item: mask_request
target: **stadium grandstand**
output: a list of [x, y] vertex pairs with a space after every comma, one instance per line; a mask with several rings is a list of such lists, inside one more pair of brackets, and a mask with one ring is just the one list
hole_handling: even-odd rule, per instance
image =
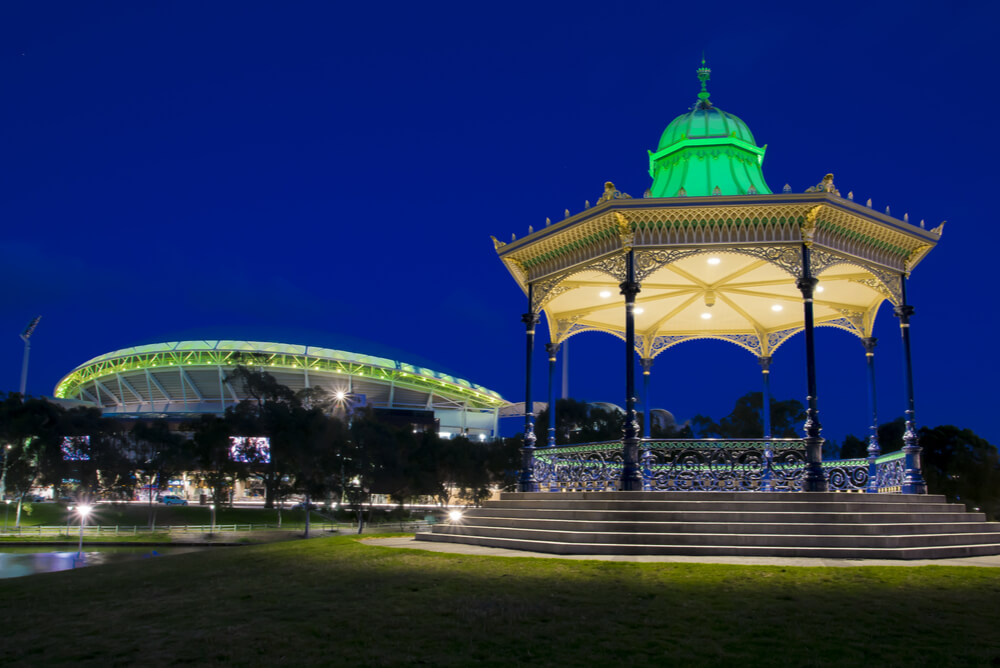
[[295, 391], [307, 388], [324, 388], [338, 396], [347, 397], [353, 406], [370, 407], [390, 420], [432, 425], [445, 437], [463, 434], [482, 441], [497, 435], [499, 410], [508, 404], [498, 393], [460, 378], [391, 359], [331, 349], [279, 343], [221, 340], [217, 341], [186, 341], [151, 344], [114, 351], [90, 360], [70, 372], [57, 385], [54, 394], [57, 399], [76, 400], [100, 407], [105, 416], [121, 419], [165, 418], [175, 420], [189, 419], [202, 414], [220, 414], [246, 397], [239, 384], [226, 379], [237, 364], [261, 369], [273, 375], [277, 381]]

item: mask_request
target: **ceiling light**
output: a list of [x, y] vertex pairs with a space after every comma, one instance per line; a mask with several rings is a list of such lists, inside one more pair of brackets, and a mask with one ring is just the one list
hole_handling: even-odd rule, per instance
[[783, 306], [779, 304], [776, 304], [772, 305], [771, 310], [775, 312], [779, 312], [783, 310]]
[[711, 313], [705, 312], [701, 314], [701, 318], [706, 320], [711, 319], [712, 315]]
[[824, 291], [824, 287], [822, 286], [817, 286], [816, 288], [816, 292], [819, 293], [823, 292]]
[[720, 258], [716, 257], [712, 257], [707, 260], [708, 264], [712, 265], [716, 265], [720, 264], [721, 260]]
[[611, 296], [611, 292], [607, 290], [604, 290], [599, 293], [600, 298], [608, 298]]
[[642, 314], [644, 311], [644, 309], [640, 307], [638, 307], [634, 309], [634, 313], [638, 315], [638, 314]]

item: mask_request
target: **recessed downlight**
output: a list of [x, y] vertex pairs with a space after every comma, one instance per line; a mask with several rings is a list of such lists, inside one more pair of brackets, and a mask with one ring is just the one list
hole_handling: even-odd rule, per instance
[[721, 260], [720, 258], [716, 257], [712, 257], [708, 258], [707, 263], [711, 265], [716, 265], [720, 264]]
[[783, 310], [783, 306], [780, 304], [776, 304], [772, 305], [771, 310], [775, 312], [779, 312]]
[[708, 312], [705, 312], [701, 314], [701, 318], [705, 320], [708, 320], [712, 318], [712, 314]]
[[637, 315], [642, 314], [644, 311], [645, 310], [641, 307], [637, 307], [634, 309], [634, 313]]
[[816, 287], [815, 291], [818, 293], [820, 293], [824, 291], [824, 287], [821, 285], [820, 285]]
[[607, 298], [611, 297], [611, 292], [607, 290], [604, 290], [599, 293], [600, 298]]

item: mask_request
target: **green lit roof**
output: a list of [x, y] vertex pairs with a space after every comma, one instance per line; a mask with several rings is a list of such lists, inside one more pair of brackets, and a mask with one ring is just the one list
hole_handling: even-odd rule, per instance
[[653, 197], [772, 194], [762, 175], [761, 167], [766, 147], [758, 147], [750, 129], [741, 119], [714, 106], [709, 99], [707, 84], [711, 71], [703, 62], [698, 71], [701, 88], [698, 101], [691, 111], [675, 118], [663, 132], [656, 152], [649, 152], [650, 176], [654, 179], [649, 193]]
[[[497, 392], [460, 378], [415, 365], [380, 357], [319, 347], [268, 342], [215, 340], [211, 341], [187, 341], [150, 344], [117, 350], [95, 358], [77, 367], [59, 382], [53, 394], [58, 398], [70, 396], [76, 388], [96, 378], [136, 369], [170, 366], [210, 365], [231, 367], [241, 363], [281, 369], [310, 369], [340, 373], [377, 376], [407, 385], [419, 386], [464, 396], [486, 405], [503, 405], [507, 403]], [[249, 361], [239, 358], [241, 354], [251, 357]]]

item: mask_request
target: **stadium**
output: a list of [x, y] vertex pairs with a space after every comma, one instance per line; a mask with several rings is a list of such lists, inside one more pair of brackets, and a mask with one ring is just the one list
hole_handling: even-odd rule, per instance
[[178, 421], [204, 414], [219, 414], [247, 397], [238, 383], [227, 382], [227, 375], [238, 365], [260, 368], [272, 374], [277, 381], [295, 391], [307, 388], [323, 388], [349, 397], [353, 405], [369, 407], [390, 419], [434, 426], [444, 438], [462, 434], [481, 441], [498, 435], [499, 410], [508, 404], [498, 393], [468, 381], [418, 366], [376, 356], [309, 346], [265, 342], [217, 340], [158, 343], [119, 350], [94, 358], [73, 370], [57, 384], [55, 398], [81, 401], [101, 407], [103, 415], [119, 419], [165, 418]]

